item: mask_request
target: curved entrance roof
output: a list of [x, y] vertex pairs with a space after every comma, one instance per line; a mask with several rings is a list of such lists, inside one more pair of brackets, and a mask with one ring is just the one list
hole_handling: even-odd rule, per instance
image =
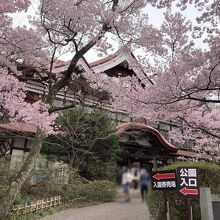
[[132, 122], [128, 123], [124, 123], [118, 126], [117, 127], [117, 133], [120, 137], [120, 140], [124, 135], [124, 140], [119, 141], [121, 142], [125, 145], [132, 145], [132, 144], [138, 148], [140, 148], [137, 146], [142, 146], [143, 149], [154, 150], [161, 151], [159, 152], [176, 153], [178, 149], [178, 148], [173, 145], [166, 140], [159, 131], [152, 127], [142, 123]]

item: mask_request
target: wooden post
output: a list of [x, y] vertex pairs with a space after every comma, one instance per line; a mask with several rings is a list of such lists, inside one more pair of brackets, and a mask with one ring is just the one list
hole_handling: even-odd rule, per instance
[[167, 208], [167, 220], [170, 220], [170, 212], [169, 201], [168, 198], [166, 202]]
[[27, 214], [28, 212], [28, 205], [29, 204], [25, 203], [24, 214]]
[[193, 220], [193, 212], [192, 205], [190, 205], [190, 213], [191, 219], [189, 220]]
[[191, 205], [190, 200], [191, 199], [187, 198], [187, 216], [188, 214], [187, 219], [190, 220], [191, 220], [191, 216], [190, 207]]

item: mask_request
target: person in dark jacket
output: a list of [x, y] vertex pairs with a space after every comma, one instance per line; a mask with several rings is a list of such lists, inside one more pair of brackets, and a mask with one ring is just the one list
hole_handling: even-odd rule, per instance
[[142, 202], [146, 201], [146, 198], [148, 190], [149, 180], [150, 182], [150, 176], [148, 172], [146, 171], [148, 170], [143, 170], [145, 171], [141, 174], [140, 179], [140, 188], [141, 192]]

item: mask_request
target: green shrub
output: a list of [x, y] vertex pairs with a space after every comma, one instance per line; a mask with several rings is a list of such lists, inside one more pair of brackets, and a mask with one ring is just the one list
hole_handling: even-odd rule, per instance
[[68, 184], [61, 184], [53, 174], [52, 170], [47, 170], [42, 172], [39, 174], [46, 177], [35, 186], [30, 186], [30, 178], [23, 187], [21, 192], [21, 196], [19, 196], [15, 202], [20, 203], [29, 199], [32, 201], [49, 197], [60, 195], [62, 199], [62, 201], [67, 203], [71, 202], [76, 203], [81, 203], [104, 202], [112, 201], [115, 197], [117, 192], [115, 183], [105, 180], [93, 181], [89, 181], [79, 175], [77, 171], [73, 169], [70, 169], [69, 174], [69, 179]]
[[[40, 199], [56, 196], [62, 194], [62, 189], [63, 185], [56, 176], [55, 173], [55, 171], [56, 170], [47, 168], [47, 169], [41, 171], [37, 171], [33, 170], [30, 176], [25, 183], [21, 191], [22, 197], [26, 198], [27, 197], [33, 201]], [[30, 184], [31, 178], [32, 175], [38, 175], [42, 177], [42, 180], [39, 181], [38, 180], [36, 185], [32, 185]]]
[[78, 107], [73, 109], [64, 111], [62, 113], [56, 120], [57, 125], [64, 135], [52, 135], [48, 137], [42, 147], [41, 153], [49, 155], [49, 157], [60, 158], [66, 163], [69, 163], [70, 167], [77, 168], [81, 176], [89, 180], [111, 180], [116, 176], [117, 168], [117, 161], [121, 151], [117, 135], [115, 134], [116, 130], [115, 124], [109, 114], [102, 110], [95, 110], [90, 112], [83, 107]]
[[[68, 177], [69, 175], [68, 183], [62, 183], [56, 175], [56, 169], [47, 167], [46, 169], [42, 170], [33, 170], [29, 177], [23, 186], [20, 193], [17, 196], [14, 205], [22, 205], [29, 204], [38, 200], [60, 195], [61, 196], [62, 204], [61, 206], [55, 208], [57, 211], [63, 204], [64, 208], [69, 207], [70, 203], [81, 205], [85, 205], [100, 202], [105, 202], [112, 201], [115, 197], [117, 193], [116, 184], [108, 180], [90, 181], [80, 176], [78, 172], [74, 168], [69, 169]], [[10, 158], [0, 158], [0, 178], [1, 182], [0, 187], [0, 199], [4, 196], [7, 190], [10, 185], [11, 180], [13, 179], [17, 172], [16, 170], [10, 170]], [[30, 219], [40, 213], [33, 213], [19, 216], [12, 215], [10, 219], [22, 219], [20, 220]], [[31, 185], [30, 182], [32, 176], [42, 177], [35, 185]], [[54, 210], [50, 209], [42, 212], [41, 214], [44, 215]]]
[[74, 203], [89, 202], [87, 203], [96, 202], [107, 202], [112, 201], [115, 197], [117, 193], [116, 184], [112, 182], [105, 180], [101, 180], [97, 181], [93, 181], [81, 182], [80, 184], [68, 185], [67, 189], [66, 190], [66, 197], [71, 201]]
[[0, 201], [5, 194], [9, 187], [11, 182], [15, 176], [17, 172], [18, 171], [10, 169], [10, 165], [11, 161], [10, 157], [6, 156], [7, 157], [0, 158]]
[[[156, 220], [161, 220], [166, 219], [166, 200], [169, 200], [171, 216], [171, 220], [184, 220], [188, 218], [189, 214], [188, 201], [182, 197], [178, 195], [176, 190], [156, 191], [150, 191], [148, 197], [148, 203], [151, 215]], [[198, 182], [199, 186], [204, 187], [210, 187], [212, 193], [220, 193], [220, 166], [216, 164], [205, 162], [179, 162], [168, 166], [164, 167], [160, 170], [171, 170], [181, 166], [186, 167], [194, 167], [198, 168], [199, 172], [198, 177]], [[193, 220], [201, 220], [200, 212], [199, 199], [192, 199], [191, 202], [193, 209]]]
[[30, 198], [26, 197], [25, 198], [22, 194], [21, 196], [21, 193], [17, 193], [19, 194], [17, 195], [13, 205], [23, 205], [27, 204], [30, 205], [31, 203], [31, 202]]

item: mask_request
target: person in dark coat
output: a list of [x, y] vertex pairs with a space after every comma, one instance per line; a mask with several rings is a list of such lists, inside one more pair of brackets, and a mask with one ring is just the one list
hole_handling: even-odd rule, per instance
[[141, 192], [142, 202], [146, 201], [146, 198], [148, 190], [149, 180], [150, 182], [150, 176], [148, 172], [146, 171], [148, 170], [143, 170], [145, 171], [141, 174], [140, 179], [140, 188]]

